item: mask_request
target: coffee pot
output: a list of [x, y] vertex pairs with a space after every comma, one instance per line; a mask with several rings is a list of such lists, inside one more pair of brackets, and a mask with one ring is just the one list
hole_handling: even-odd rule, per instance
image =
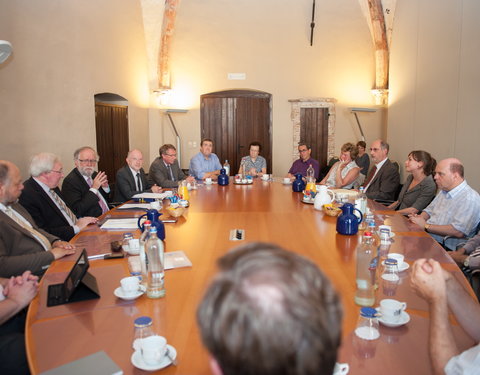
[[[339, 234], [348, 235], [355, 235], [358, 231], [358, 224], [362, 221], [363, 217], [361, 211], [357, 209], [350, 203], [345, 203], [341, 208], [342, 212], [337, 219], [336, 229]], [[354, 211], [358, 211], [360, 218], [357, 217], [354, 213]]]
[[220, 174], [218, 177], [218, 185], [223, 186], [225, 186], [229, 184], [229, 178], [227, 174], [226, 175], [226, 170], [227, 169], [223, 168], [220, 170]]
[[138, 220], [137, 224], [139, 229], [143, 232], [144, 228], [144, 224], [141, 224], [141, 219], [146, 216], [149, 221], [150, 219], [151, 225], [152, 227], [156, 227], [157, 231], [157, 235], [159, 239], [164, 240], [165, 238], [165, 231], [164, 224], [160, 219], [161, 213], [158, 212], [158, 210], [152, 209], [148, 209], [145, 214], [141, 215], [138, 219]]
[[292, 184], [292, 188], [293, 192], [302, 192], [305, 188], [305, 181], [304, 183], [302, 174], [297, 174], [295, 175], [296, 179], [295, 179]]
[[328, 204], [332, 203], [335, 198], [335, 194], [333, 191], [329, 190], [327, 186], [325, 185], [320, 185], [314, 199], [314, 208], [317, 210], [322, 210], [324, 204]]

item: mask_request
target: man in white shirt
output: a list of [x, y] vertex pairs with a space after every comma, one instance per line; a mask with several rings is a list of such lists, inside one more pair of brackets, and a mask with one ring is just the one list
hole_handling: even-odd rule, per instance
[[[414, 290], [429, 303], [430, 311], [429, 352], [434, 374], [459, 375], [473, 375], [479, 373], [480, 365], [480, 321], [480, 306], [477, 301], [472, 298], [452, 274], [442, 269], [441, 265], [435, 260], [418, 259], [414, 264], [412, 268], [411, 283]], [[456, 344], [449, 319], [449, 307], [462, 327], [475, 341], [477, 345], [461, 353]]]
[[30, 213], [38, 227], [39, 227], [63, 240], [68, 241], [83, 228], [92, 223], [96, 223], [97, 219], [93, 217], [84, 217], [78, 219], [66, 203], [58, 186], [60, 181], [64, 177], [62, 164], [57, 155], [50, 153], [41, 153], [33, 156], [30, 166], [30, 171], [31, 177], [24, 182], [24, 188], [19, 199], [20, 204]]
[[0, 160], [0, 277], [6, 278], [20, 274], [28, 270], [37, 275], [43, 274], [53, 260], [75, 253], [75, 247], [67, 243], [37, 227], [33, 219], [28, 213], [17, 201], [23, 189], [23, 185], [19, 169], [11, 162]]

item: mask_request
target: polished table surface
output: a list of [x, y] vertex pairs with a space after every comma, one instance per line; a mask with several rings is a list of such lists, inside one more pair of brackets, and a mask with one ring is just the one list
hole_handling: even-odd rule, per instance
[[[431, 370], [428, 357], [428, 336], [429, 324], [427, 304], [413, 293], [409, 284], [409, 270], [402, 273], [399, 286], [394, 290], [384, 289], [380, 279], [376, 297], [376, 305], [382, 298], [394, 298], [406, 302], [411, 319], [407, 325], [397, 328], [380, 327], [381, 338], [373, 341], [359, 340], [353, 332], [359, 315], [359, 307], [354, 303], [355, 283], [355, 250], [361, 235], [350, 236], [338, 235], [335, 230], [336, 219], [314, 209], [313, 205], [301, 203], [301, 194], [292, 192], [291, 187], [278, 181], [268, 182], [258, 180], [253, 185], [205, 186], [190, 192], [190, 206], [176, 224], [166, 224], [166, 251], [183, 250], [192, 262], [193, 267], [168, 270], [165, 276], [166, 298], [151, 301], [145, 295], [134, 301], [124, 301], [116, 298], [113, 293], [121, 278], [129, 275], [126, 259], [90, 261], [90, 271], [97, 279], [101, 295], [99, 299], [46, 308], [47, 285], [62, 282], [77, 256], [72, 256], [53, 263], [42, 280], [39, 294], [32, 303], [28, 312], [26, 332], [27, 352], [32, 373], [39, 373], [99, 351], [104, 350], [126, 374], [143, 374], [131, 364], [133, 329], [133, 321], [144, 314], [153, 318], [155, 331], [165, 337], [178, 351], [178, 366], [170, 366], [157, 372], [165, 374], [209, 374], [208, 355], [201, 343], [195, 317], [196, 308], [210, 280], [216, 271], [216, 260], [230, 249], [247, 241], [260, 241], [271, 242], [303, 255], [315, 262], [330, 279], [341, 296], [344, 309], [342, 340], [338, 361], [350, 363], [350, 374], [430, 374]], [[406, 221], [404, 217], [377, 204], [370, 202], [377, 224], [389, 224], [396, 235], [389, 251], [404, 254], [408, 264], [421, 257], [430, 257], [439, 261], [469, 288], [460, 271], [441, 247], [418, 227]], [[122, 232], [102, 230], [96, 224], [79, 233], [72, 241], [80, 249], [85, 247], [89, 255], [109, 252], [110, 241], [122, 239]], [[474, 343], [452, 319], [455, 338], [460, 349], [468, 348]], [[107, 213], [105, 217], [137, 217], [144, 212], [118, 209]], [[246, 241], [229, 241], [230, 229], [245, 229]]]

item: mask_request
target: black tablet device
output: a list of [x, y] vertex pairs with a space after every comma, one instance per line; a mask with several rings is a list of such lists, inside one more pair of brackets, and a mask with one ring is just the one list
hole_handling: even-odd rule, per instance
[[100, 297], [96, 280], [94, 276], [87, 272], [89, 265], [88, 257], [85, 249], [83, 249], [80, 255], [63, 283], [49, 285], [48, 289], [47, 306], [49, 307], [68, 303], [96, 298]]

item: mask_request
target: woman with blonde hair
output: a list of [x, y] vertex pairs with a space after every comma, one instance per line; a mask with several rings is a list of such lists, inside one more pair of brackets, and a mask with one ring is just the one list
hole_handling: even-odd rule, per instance
[[360, 168], [355, 162], [355, 160], [358, 154], [358, 149], [353, 143], [347, 143], [342, 146], [341, 151], [340, 160], [332, 166], [332, 167], [320, 184], [324, 184], [330, 187], [343, 188], [349, 189], [353, 188], [355, 182], [359, 176]]

